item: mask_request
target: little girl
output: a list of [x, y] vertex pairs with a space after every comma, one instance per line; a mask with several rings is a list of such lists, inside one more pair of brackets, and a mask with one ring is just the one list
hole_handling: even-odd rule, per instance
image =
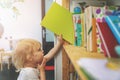
[[54, 57], [55, 54], [59, 51], [62, 46], [63, 42], [63, 40], [61, 36], [60, 36], [56, 39], [58, 40], [56, 45], [53, 47], [55, 48], [53, 48], [44, 56], [43, 50], [41, 49], [41, 45], [38, 41], [31, 39], [24, 39], [19, 41], [14, 52], [14, 54], [12, 58], [13, 59], [13, 63], [16, 68], [16, 69], [20, 70], [19, 76], [18, 76], [17, 80], [46, 80], [45, 75], [45, 66], [46, 62], [50, 60], [50, 59]]

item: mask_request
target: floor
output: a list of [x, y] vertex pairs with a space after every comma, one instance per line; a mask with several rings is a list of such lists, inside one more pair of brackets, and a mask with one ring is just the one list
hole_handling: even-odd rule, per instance
[[14, 66], [11, 66], [9, 70], [7, 67], [7, 64], [5, 64], [3, 65], [3, 69], [4, 70], [0, 71], [0, 80], [17, 80], [18, 73], [14, 71], [16, 70], [15, 69]]

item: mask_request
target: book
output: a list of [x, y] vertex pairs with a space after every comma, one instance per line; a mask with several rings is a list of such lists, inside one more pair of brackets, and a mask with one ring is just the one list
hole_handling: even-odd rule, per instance
[[105, 19], [111, 30], [118, 42], [120, 45], [120, 16], [114, 16], [110, 15], [112, 16], [106, 16]]
[[[86, 8], [85, 9], [84, 13], [85, 11], [85, 26], [87, 30], [87, 44], [86, 48], [87, 46], [87, 51], [91, 51], [90, 52], [94, 51], [95, 53], [96, 50], [94, 45], [96, 44], [96, 40], [95, 42], [96, 38], [95, 40], [96, 36], [96, 31], [95, 27], [96, 23], [95, 25], [93, 24], [97, 21], [95, 19], [96, 17], [96, 11], [98, 8], [99, 7], [90, 6]], [[94, 43], [92, 42], [95, 41]], [[93, 32], [93, 30], [94, 30], [94, 31]], [[93, 50], [93, 48], [94, 48], [94, 49]]]
[[[119, 80], [120, 78], [120, 69], [119, 65], [115, 65], [117, 64], [116, 63], [118, 64], [119, 61], [119, 59], [114, 62], [109, 60], [110, 59], [104, 58], [80, 58], [77, 62], [78, 66], [79, 64], [80, 69], [85, 76], [86, 74], [86, 78], [88, 78], [85, 80]], [[112, 66], [111, 64], [112, 62]]]
[[116, 52], [115, 49], [115, 48], [118, 44], [118, 43], [113, 34], [112, 33], [112, 32], [108, 26], [109, 25], [105, 22], [97, 22], [96, 25], [97, 23], [97, 28], [100, 35], [100, 38], [103, 44], [104, 48], [103, 50], [104, 50], [105, 55], [107, 55], [107, 57], [119, 57]]
[[81, 35], [82, 37], [82, 46], [85, 47], [86, 47], [86, 38], [85, 25], [85, 18], [84, 20], [85, 16], [84, 18], [84, 13], [82, 13], [80, 14], [81, 20], [82, 31]]
[[101, 42], [100, 37], [97, 27], [96, 29], [96, 34], [97, 46], [97, 53], [104, 53], [102, 47], [102, 40]]
[[64, 39], [70, 43], [70, 44], [74, 44], [75, 40], [74, 27], [72, 16], [72, 13], [68, 10], [62, 6], [55, 2], [53, 2], [51, 6], [47, 12], [45, 16], [41, 22], [41, 25], [54, 33], [58, 35], [62, 34], [63, 39]]
[[87, 30], [87, 45], [86, 48], [87, 46], [87, 51], [90, 51], [91, 53], [92, 49], [92, 6], [88, 6], [90, 7], [85, 8], [85, 19], [86, 17], [85, 22], [85, 26]]
[[92, 18], [92, 46], [93, 52], [97, 52], [97, 39], [96, 26], [96, 19], [94, 18]]
[[75, 33], [75, 46], [82, 46], [82, 34], [81, 36], [82, 31], [81, 20], [80, 14], [73, 14], [73, 20]]

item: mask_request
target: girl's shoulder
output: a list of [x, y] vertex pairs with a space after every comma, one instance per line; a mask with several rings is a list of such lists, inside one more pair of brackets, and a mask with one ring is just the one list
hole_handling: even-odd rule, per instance
[[39, 70], [35, 68], [27, 67], [26, 68], [22, 68], [20, 71], [20, 74], [25, 74], [30, 76], [31, 75], [38, 75], [39, 74]]
[[20, 71], [20, 72], [19, 76], [24, 77], [25, 77], [29, 80], [30, 79], [34, 79], [35, 80], [39, 78], [39, 71], [37, 69], [28, 67], [26, 68], [22, 68]]

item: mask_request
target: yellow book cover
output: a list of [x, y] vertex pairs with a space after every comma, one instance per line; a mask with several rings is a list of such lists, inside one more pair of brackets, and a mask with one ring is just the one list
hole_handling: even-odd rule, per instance
[[41, 25], [44, 26], [44, 27], [58, 35], [62, 34], [63, 38], [67, 41], [72, 44], [74, 44], [75, 40], [74, 27], [72, 17], [72, 13], [70, 11], [56, 3], [57, 2], [53, 2], [53, 3], [49, 9], [45, 16], [41, 22]]

